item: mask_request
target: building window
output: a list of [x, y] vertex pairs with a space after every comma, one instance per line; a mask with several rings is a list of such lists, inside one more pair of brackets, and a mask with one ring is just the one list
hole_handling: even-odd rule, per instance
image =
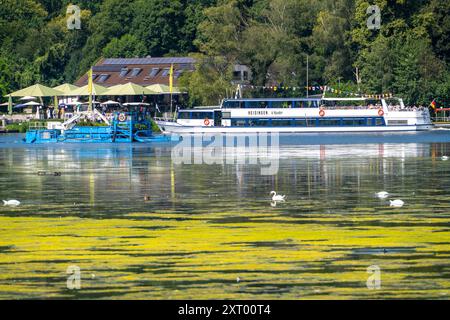
[[162, 75], [163, 77], [167, 77], [168, 76], [170, 72], [170, 68], [167, 68], [163, 69]]
[[237, 81], [241, 81], [241, 72], [239, 71], [234, 71], [233, 74], [233, 80]]
[[119, 76], [123, 78], [124, 77], [128, 74], [129, 70], [128, 68], [122, 68]]
[[130, 76], [132, 77], [136, 77], [137, 76], [141, 73], [142, 69], [140, 68], [133, 68]]
[[110, 76], [111, 75], [105, 74], [101, 74], [98, 80], [99, 83], [104, 83]]
[[174, 77], [177, 78], [179, 78], [183, 72], [183, 70], [176, 70], [174, 73]]
[[160, 68], [152, 68], [149, 74], [149, 76], [153, 78], [156, 77], [157, 73], [158, 74], [160, 70]]

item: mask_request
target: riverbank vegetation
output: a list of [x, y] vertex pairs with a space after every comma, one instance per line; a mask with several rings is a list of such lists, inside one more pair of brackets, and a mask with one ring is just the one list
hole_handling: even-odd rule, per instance
[[[307, 57], [309, 62], [309, 86], [330, 86], [368, 94], [394, 93], [405, 98], [408, 103], [427, 105], [435, 98], [440, 105], [447, 105], [450, 99], [449, 44], [450, 23], [446, 15], [450, 12], [450, 2], [446, 0], [379, 0], [375, 1], [353, 0], [134, 0], [127, 1], [115, 0], [89, 1], [83, 0], [3, 0], [0, 9], [0, 94], [39, 82], [51, 86], [65, 82], [73, 82], [101, 57], [129, 57], [194, 55], [198, 60], [196, 72], [183, 75], [181, 83], [189, 89], [191, 103], [210, 104], [231, 93], [232, 66], [236, 63], [247, 64], [252, 70], [252, 86], [306, 87]], [[81, 30], [67, 29], [66, 9], [70, 2], [80, 7]], [[374, 3], [381, 9], [381, 29], [369, 30], [367, 8]], [[291, 94], [304, 95], [304, 91], [297, 90]]]

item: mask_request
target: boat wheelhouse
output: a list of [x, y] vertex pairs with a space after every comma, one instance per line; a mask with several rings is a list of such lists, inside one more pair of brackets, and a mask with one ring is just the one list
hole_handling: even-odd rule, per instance
[[410, 108], [405, 106], [402, 99], [396, 98], [378, 100], [372, 100], [364, 98], [281, 98], [277, 99], [225, 99], [219, 107], [206, 107], [182, 110], [178, 112], [176, 120], [156, 119], [157, 124], [163, 132], [170, 133], [246, 133], [267, 132], [290, 133], [341, 132], [374, 132], [397, 131], [412, 131], [429, 130], [433, 127], [428, 109]]

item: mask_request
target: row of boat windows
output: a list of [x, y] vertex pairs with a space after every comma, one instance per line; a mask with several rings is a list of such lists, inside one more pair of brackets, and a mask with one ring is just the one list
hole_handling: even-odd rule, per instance
[[193, 119], [195, 120], [208, 118], [211, 119], [214, 117], [214, 112], [198, 111], [200, 112], [179, 112], [178, 115], [178, 119]]
[[223, 104], [223, 108], [227, 109], [246, 108], [318, 108], [320, 100], [302, 101], [291, 101], [286, 101], [225, 101]]
[[327, 127], [350, 126], [385, 126], [384, 118], [380, 117], [371, 117], [367, 118], [326, 118], [294, 119], [231, 119], [231, 126], [236, 127], [293, 127], [291, 126], [300, 127]]

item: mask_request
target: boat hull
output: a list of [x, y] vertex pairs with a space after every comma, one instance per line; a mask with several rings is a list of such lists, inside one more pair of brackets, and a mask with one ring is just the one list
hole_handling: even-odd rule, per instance
[[388, 126], [371, 126], [349, 127], [266, 127], [228, 127], [194, 126], [184, 126], [173, 122], [157, 121], [157, 124], [163, 133], [168, 134], [216, 134], [228, 133], [235, 134], [270, 133], [285, 133], [289, 134], [306, 133], [351, 133], [388, 132], [400, 132], [423, 131], [428, 131], [433, 129], [434, 125], [430, 124], [418, 125]]

